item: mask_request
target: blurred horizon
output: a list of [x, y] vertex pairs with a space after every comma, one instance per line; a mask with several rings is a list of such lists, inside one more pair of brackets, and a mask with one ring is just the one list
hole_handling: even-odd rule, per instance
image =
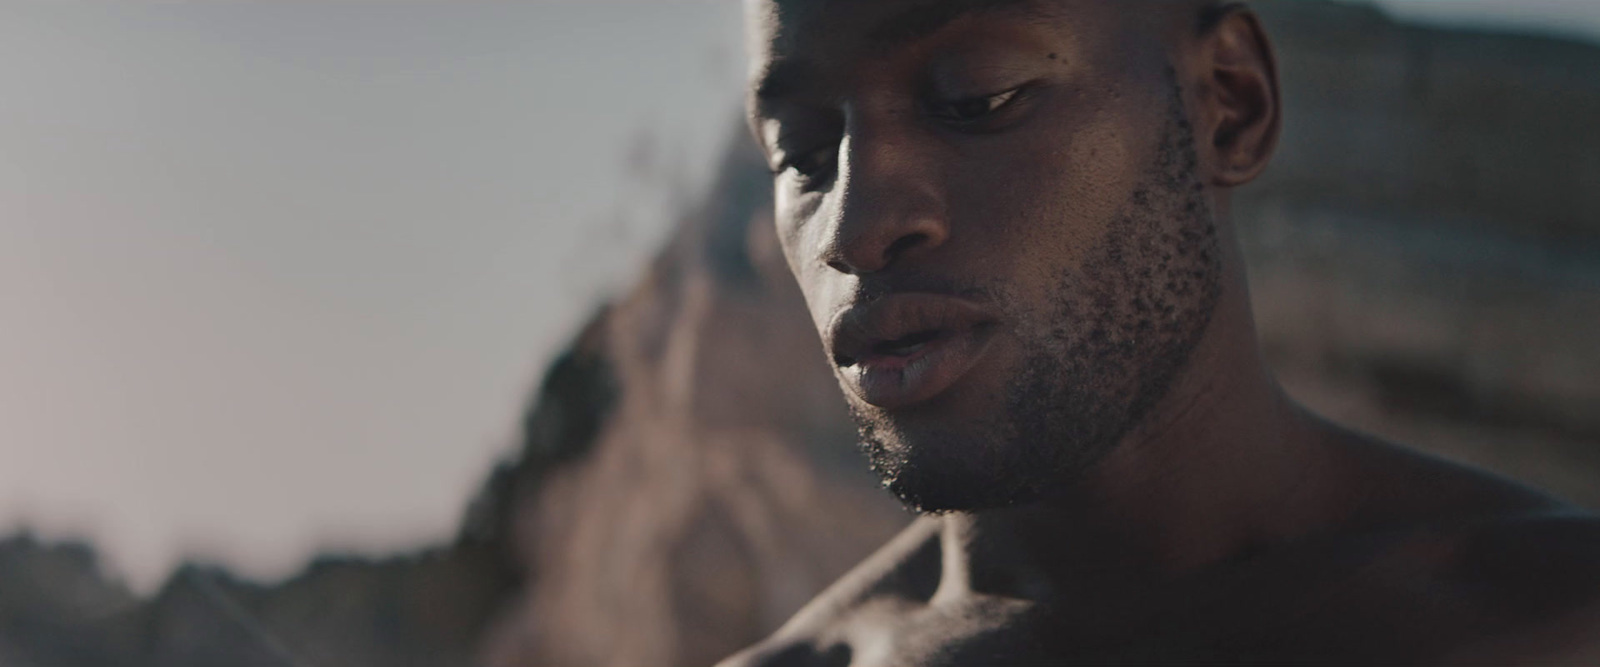
[[[299, 570], [317, 550], [375, 554], [447, 538], [493, 461], [507, 452], [527, 393], [550, 358], [601, 299], [627, 283], [656, 248], [686, 198], [699, 194], [734, 123], [742, 68], [736, 2], [605, 3], [11, 3], [0, 6], [0, 80], [27, 93], [0, 107], [0, 323], [9, 334], [0, 350], [0, 534], [26, 528], [47, 539], [88, 539], [137, 591], [153, 590], [181, 558], [218, 562], [255, 579], [277, 579]], [[1479, 27], [1560, 31], [1600, 42], [1600, 5], [1546, 0], [1434, 2], [1379, 2], [1405, 18]]]
[[447, 538], [493, 460], [511, 447], [521, 406], [547, 361], [600, 298], [633, 280], [677, 213], [676, 198], [701, 189], [734, 120], [740, 76], [736, 16], [711, 3], [648, 4], [611, 5], [45, 4], [0, 6], [0, 80], [29, 94], [0, 105], [0, 307], [6, 332], [0, 384], [0, 531], [30, 526], [41, 536], [92, 538], [115, 571], [149, 592], [181, 557], [216, 561], [263, 580], [292, 574], [319, 548], [377, 553]]

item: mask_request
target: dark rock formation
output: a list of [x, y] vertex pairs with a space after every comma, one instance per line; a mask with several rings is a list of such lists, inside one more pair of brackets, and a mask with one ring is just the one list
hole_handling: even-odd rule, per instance
[[503, 559], [480, 546], [466, 544], [379, 561], [323, 557], [294, 579], [268, 586], [239, 580], [218, 568], [189, 565], [180, 568], [151, 600], [139, 601], [119, 586], [106, 581], [90, 548], [78, 544], [44, 545], [25, 535], [0, 542], [0, 664], [9, 667], [62, 667], [113, 665], [174, 667], [348, 665], [445, 666], [474, 664], [477, 642], [492, 613], [514, 583]]
[[140, 602], [125, 589], [103, 579], [97, 557], [89, 546], [81, 544], [42, 544], [31, 535], [23, 534], [0, 541], [0, 665], [117, 665], [119, 657], [105, 639], [110, 633], [104, 622], [137, 608]]
[[[740, 133], [712, 192], [682, 222], [639, 285], [599, 312], [552, 367], [529, 405], [521, 448], [492, 472], [453, 545], [383, 562], [323, 561], [292, 581], [269, 587], [239, 582], [216, 570], [185, 568], [151, 601], [141, 602], [98, 578], [89, 550], [19, 539], [0, 544], [0, 663], [8, 665], [702, 665], [774, 629], [788, 614], [907, 520], [858, 462], [840, 398], [772, 236], [766, 174]], [[1513, 474], [1600, 508], [1600, 247], [1600, 70], [1600, 48], [1567, 40], [1405, 27], [1370, 9], [1331, 2], [1259, 2], [1281, 54], [1288, 124], [1276, 166], [1236, 203], [1265, 351], [1288, 389], [1316, 409], [1360, 428]]]

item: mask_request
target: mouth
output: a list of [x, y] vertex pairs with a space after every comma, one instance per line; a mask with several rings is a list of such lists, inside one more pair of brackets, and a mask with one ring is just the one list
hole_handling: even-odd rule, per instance
[[985, 349], [998, 319], [989, 311], [965, 299], [934, 294], [910, 293], [893, 295], [846, 311], [831, 324], [830, 349], [844, 386], [864, 402], [885, 409], [903, 408], [930, 400], [952, 387], [974, 367]]
[[871, 343], [866, 352], [858, 358], [842, 354], [836, 354], [834, 359], [837, 366], [848, 367], [861, 363], [882, 365], [887, 364], [904, 363], [923, 350], [949, 337], [951, 332], [939, 328], [915, 332], [895, 339]]

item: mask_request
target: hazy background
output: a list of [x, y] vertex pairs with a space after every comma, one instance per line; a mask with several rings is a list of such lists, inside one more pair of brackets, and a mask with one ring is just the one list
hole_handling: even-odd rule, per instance
[[[183, 556], [224, 562], [250, 576], [289, 574], [319, 547], [375, 553], [444, 537], [454, 528], [466, 501], [511, 438], [530, 383], [601, 295], [629, 281], [676, 213], [673, 193], [698, 192], [736, 112], [740, 83], [739, 8], [733, 0], [416, 3], [23, 3], [0, 3], [0, 311], [0, 533], [27, 525], [49, 537], [92, 537], [116, 570], [147, 591]], [[1383, 4], [1428, 20], [1548, 29], [1600, 39], [1600, 4], [1583, 0], [1396, 1]]]

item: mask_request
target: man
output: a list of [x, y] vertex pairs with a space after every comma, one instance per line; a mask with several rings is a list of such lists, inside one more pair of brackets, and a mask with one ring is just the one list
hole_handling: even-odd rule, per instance
[[1244, 271], [1229, 217], [1230, 192], [1265, 169], [1279, 135], [1280, 108], [1274, 58], [1257, 18], [1243, 5], [1191, 0], [749, 0], [753, 74], [749, 120], [775, 174], [777, 232], [862, 433], [862, 446], [887, 488], [925, 516], [810, 604], [770, 639], [730, 659], [724, 665], [1001, 665], [1248, 661], [1410, 663], [1551, 658], [1582, 643], [1600, 587], [1600, 523], [1575, 508], [1517, 484], [1352, 433], [1300, 409], [1278, 389], [1258, 354]]

